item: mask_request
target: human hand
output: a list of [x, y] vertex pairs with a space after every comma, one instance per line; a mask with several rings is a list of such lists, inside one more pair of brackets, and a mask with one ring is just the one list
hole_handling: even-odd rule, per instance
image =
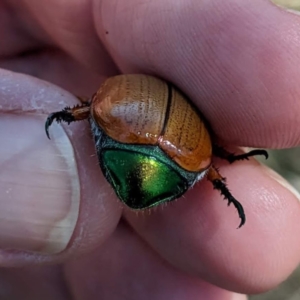
[[[4, 268], [0, 269], [0, 279], [6, 284], [5, 295], [8, 299], [121, 299], [242, 299], [246, 297], [226, 290], [242, 293], [262, 292], [273, 287], [286, 278], [299, 263], [300, 250], [299, 197], [281, 178], [254, 160], [229, 165], [221, 161], [217, 162], [234, 196], [243, 204], [247, 217], [245, 226], [236, 231], [239, 220], [236, 213], [206, 181], [200, 182], [181, 199], [149, 213], [137, 214], [124, 209], [101, 174], [87, 123], [80, 123], [69, 126], [50, 128], [53, 139], [49, 142], [44, 133], [44, 122], [48, 113], [76, 103], [76, 98], [67, 92], [35, 78], [0, 70], [0, 139], [1, 143], [0, 236], [0, 265], [4, 267], [23, 266], [22, 269]], [[18, 72], [30, 74], [54, 83], [78, 95], [90, 95], [97, 89], [104, 78], [119, 73], [142, 73], [156, 75], [172, 82], [186, 93], [206, 117], [221, 140], [228, 145], [275, 148], [299, 146], [299, 63], [299, 17], [284, 12], [267, 1], [157, 1], [64, 1], [54, 0], [46, 4], [36, 0], [18, 1], [2, 2], [0, 34], [2, 41], [0, 66]]]

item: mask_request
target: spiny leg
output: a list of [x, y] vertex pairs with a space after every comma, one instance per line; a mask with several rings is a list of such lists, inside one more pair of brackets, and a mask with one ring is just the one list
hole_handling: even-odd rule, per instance
[[207, 179], [212, 182], [214, 189], [217, 189], [224, 197], [224, 199], [228, 200], [228, 207], [231, 203], [234, 205], [238, 212], [239, 216], [241, 220], [240, 224], [238, 228], [239, 228], [245, 224], [246, 218], [243, 207], [232, 195], [227, 187], [225, 182], [225, 178], [222, 177], [218, 171], [214, 166], [211, 166], [209, 170], [207, 175]]
[[90, 114], [90, 105], [89, 103], [85, 103], [81, 105], [77, 105], [72, 108], [66, 106], [63, 110], [49, 114], [47, 119], [45, 123], [45, 129], [47, 137], [50, 139], [49, 132], [49, 128], [53, 122], [54, 121], [59, 122], [57, 123], [64, 122], [70, 124], [71, 122], [83, 120], [88, 118]]
[[258, 149], [252, 150], [246, 153], [241, 154], [237, 155], [233, 153], [229, 152], [225, 149], [219, 146], [215, 145], [213, 147], [213, 154], [216, 156], [226, 160], [230, 163], [232, 163], [239, 160], [248, 160], [250, 156], [251, 157], [259, 155], [261, 155], [265, 156], [266, 160], [268, 158], [268, 154], [266, 150]]

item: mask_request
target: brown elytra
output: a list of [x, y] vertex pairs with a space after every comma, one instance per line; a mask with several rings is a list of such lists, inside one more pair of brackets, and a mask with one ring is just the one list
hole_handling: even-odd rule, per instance
[[186, 170], [194, 172], [200, 172], [207, 169], [211, 165], [212, 149], [212, 145], [209, 133], [200, 115], [185, 96], [172, 85], [154, 77], [138, 74], [140, 75], [121, 75], [107, 79], [98, 91], [94, 96], [91, 102], [91, 113], [93, 118], [108, 136], [121, 143], [153, 145], [158, 145], [165, 153]]

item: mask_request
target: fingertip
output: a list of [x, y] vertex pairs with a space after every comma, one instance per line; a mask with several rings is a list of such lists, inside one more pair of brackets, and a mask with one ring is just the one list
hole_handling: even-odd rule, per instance
[[182, 198], [167, 207], [163, 212], [159, 210], [149, 216], [141, 218], [127, 214], [128, 220], [139, 234], [143, 238], [166, 259], [172, 264], [180, 269], [198, 276], [220, 287], [240, 293], [261, 293], [273, 288], [289, 276], [296, 267], [299, 261], [300, 245], [299, 231], [300, 203], [291, 192], [271, 178], [261, 165], [251, 159], [249, 162], [237, 162], [232, 165], [221, 165], [220, 172], [226, 176], [228, 185], [232, 193], [243, 205], [247, 219], [246, 223], [237, 231], [235, 223], [238, 218], [236, 211], [232, 206], [228, 207], [210, 184], [204, 181], [199, 183]]
[[[126, 73], [143, 73], [155, 75], [172, 82], [186, 94], [199, 108], [219, 138], [233, 145], [245, 145], [255, 147], [281, 148], [299, 145], [299, 106], [297, 100], [300, 95], [299, 83], [300, 78], [299, 65], [299, 27], [300, 19], [282, 11], [269, 1], [240, 1], [236, 0], [224, 1], [215, 0], [203, 3], [193, 0], [183, 2], [177, 1], [152, 1], [139, 5], [138, 1], [132, 0], [116, 4], [116, 1], [97, 1], [94, 17], [97, 31], [112, 56], [122, 71]], [[107, 29], [111, 34], [104, 34]]]
[[62, 261], [71, 256], [85, 252], [104, 242], [117, 226], [122, 210], [111, 189], [103, 177], [97, 161], [95, 149], [87, 122], [68, 126], [64, 126], [54, 123], [51, 129], [52, 140], [48, 140], [43, 129], [48, 114], [76, 102], [72, 95], [53, 85], [31, 77], [6, 71], [0, 71], [0, 100], [1, 116], [0, 121], [2, 125], [0, 129], [1, 148], [0, 159], [2, 171], [0, 178], [1, 209], [0, 216], [1, 229], [0, 240], [0, 266], [16, 266], [31, 263], [38, 263]]

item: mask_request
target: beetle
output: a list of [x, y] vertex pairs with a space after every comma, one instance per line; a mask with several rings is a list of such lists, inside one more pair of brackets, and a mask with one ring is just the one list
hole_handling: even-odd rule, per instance
[[197, 182], [206, 177], [228, 202], [228, 205], [233, 204], [237, 210], [241, 220], [239, 226], [244, 225], [246, 218], [243, 207], [232, 195], [227, 187], [226, 182], [212, 162], [213, 155], [224, 159], [231, 163], [235, 161], [247, 159], [252, 156], [263, 155], [268, 159], [268, 153], [264, 150], [257, 149], [237, 156], [214, 143], [212, 132], [208, 124], [198, 110], [182, 92], [170, 83], [152, 76], [139, 74], [127, 74], [108, 78], [91, 98], [87, 100], [80, 99], [82, 103], [72, 108], [67, 107], [60, 111], [52, 113], [48, 116], [45, 125], [45, 131], [50, 140], [49, 129], [53, 121], [70, 123], [81, 120], [88, 119], [90, 123], [91, 129], [100, 166], [105, 177], [112, 187], [120, 200], [131, 209], [145, 209], [177, 199]]

